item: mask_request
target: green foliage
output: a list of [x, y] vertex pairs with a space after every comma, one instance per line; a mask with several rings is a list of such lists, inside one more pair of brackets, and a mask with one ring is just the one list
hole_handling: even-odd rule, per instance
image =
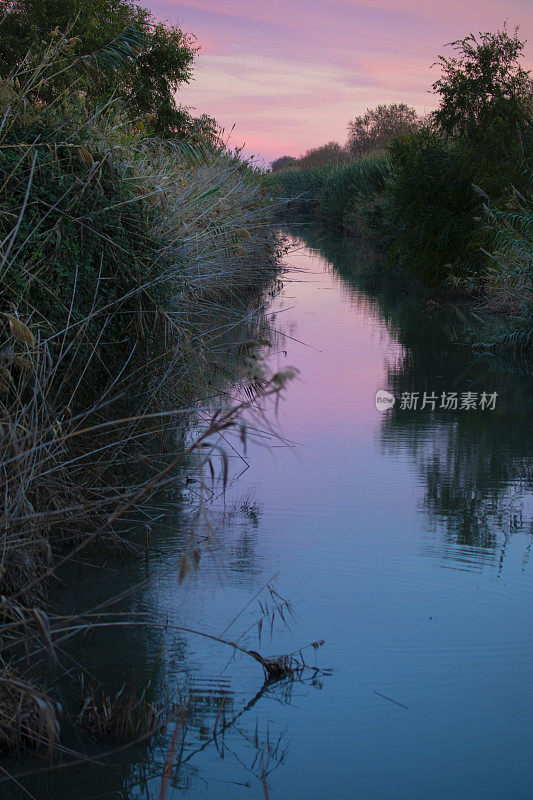
[[427, 127], [410, 136], [400, 137], [393, 142], [389, 153], [392, 172], [389, 190], [389, 222], [392, 239], [392, 252], [395, 258], [400, 260], [412, 274], [433, 285], [440, 283], [452, 273], [457, 272], [459, 262], [469, 264], [470, 268], [480, 261], [479, 216], [482, 210], [482, 200], [472, 187], [475, 176], [475, 168], [466, 149], [459, 143], [445, 140]]
[[298, 158], [294, 158], [289, 156], [283, 156], [273, 161], [271, 166], [272, 172], [276, 172], [293, 167], [303, 171], [309, 171], [326, 167], [331, 167], [345, 165], [351, 160], [348, 151], [337, 142], [331, 141], [324, 145], [306, 150], [305, 154]]
[[72, 76], [73, 69], [78, 65], [85, 68], [90, 78], [96, 81], [100, 80], [103, 75], [108, 76], [130, 70], [134, 65], [137, 58], [142, 52], [146, 44], [146, 39], [142, 31], [132, 25], [128, 25], [115, 39], [94, 52], [80, 57], [70, 67], [68, 75]]
[[478, 343], [496, 350], [533, 348], [533, 196], [530, 191], [527, 197], [515, 190], [510, 200], [503, 206], [494, 206], [486, 196], [484, 209], [487, 222], [487, 235], [492, 249], [484, 251], [488, 259], [483, 281], [483, 300], [485, 309], [505, 315], [505, 322], [486, 331]]
[[531, 127], [531, 102], [533, 86], [527, 71], [522, 68], [520, 60], [523, 55], [524, 42], [519, 39], [517, 28], [511, 37], [505, 29], [494, 33], [481, 33], [476, 37], [472, 35], [451, 44], [457, 55], [451, 58], [439, 57], [442, 73], [441, 78], [433, 84], [433, 89], [440, 98], [440, 106], [431, 117], [437, 130], [448, 140], [462, 144], [475, 167], [474, 182], [491, 197], [498, 199], [512, 185], [520, 189], [525, 188], [522, 165], [531, 159], [533, 141]]
[[398, 137], [389, 149], [393, 176], [390, 190], [389, 221], [393, 242], [393, 254], [403, 262], [411, 272], [428, 284], [437, 284], [448, 278], [456, 281], [471, 275], [470, 286], [475, 289], [484, 270], [481, 248], [490, 246], [483, 221], [483, 200], [477, 187], [500, 203], [510, 196], [512, 186], [524, 189], [531, 146], [527, 132], [527, 105], [532, 83], [518, 61], [524, 48], [516, 33], [511, 37], [506, 30], [492, 34], [471, 35], [452, 44], [458, 55], [451, 58], [439, 57], [443, 76], [432, 86], [442, 102], [432, 117], [433, 124], [408, 137]]
[[308, 149], [304, 155], [298, 159], [297, 163], [298, 169], [306, 170], [324, 167], [345, 165], [349, 159], [348, 153], [338, 142], [330, 141], [324, 145], [316, 148]]
[[323, 167], [309, 170], [291, 169], [275, 173], [271, 180], [278, 189], [290, 203], [290, 207], [297, 212], [311, 214], [323, 225], [339, 230], [355, 230], [371, 222], [370, 218], [376, 215], [376, 200], [384, 191], [389, 172], [388, 160], [383, 155], [371, 158], [363, 159], [344, 166], [332, 167]]
[[[29, 192], [29, 200], [22, 214], [16, 240], [3, 269], [0, 296], [3, 307], [16, 307], [23, 316], [37, 308], [40, 319], [60, 330], [70, 310], [72, 326], [109, 306], [109, 315], [123, 327], [127, 316], [121, 319], [116, 312], [134, 307], [139, 287], [147, 276], [143, 271], [143, 257], [149, 254], [151, 245], [147, 230], [147, 215], [140, 202], [132, 202], [132, 194], [107, 158], [98, 162], [83, 145], [53, 142], [50, 129], [33, 127], [30, 131], [13, 127], [0, 146], [0, 203], [5, 210], [0, 219], [0, 238], [9, 240], [13, 229], [13, 221], [24, 207], [25, 194]], [[27, 144], [30, 132], [32, 141], [39, 139], [38, 144]]]
[[330, 168], [319, 168], [305, 171], [293, 168], [288, 169], [274, 172], [271, 177], [271, 182], [276, 191], [281, 194], [293, 212], [307, 214], [314, 214], [318, 209], [321, 193], [330, 173]]
[[[176, 106], [174, 95], [180, 84], [190, 81], [192, 67], [197, 49], [194, 38], [174, 26], [155, 21], [151, 12], [128, 0], [13, 0], [8, 6], [0, 23], [0, 76], [5, 77], [15, 70], [23, 74], [31, 64], [38, 63], [47, 48], [59, 31], [68, 31], [69, 49], [57, 67], [55, 79], [44, 89], [39, 87], [40, 100], [50, 100], [59, 93], [71, 91], [74, 86], [83, 90], [94, 105], [102, 105], [112, 95], [125, 101], [131, 115], [140, 116], [154, 133], [164, 136], [194, 133], [192, 120], [187, 110]], [[98, 66], [98, 71], [92, 70], [87, 80], [87, 68]]]
[[498, 327], [496, 331], [493, 330], [480, 341], [476, 342], [476, 345], [486, 347], [496, 351], [533, 351], [533, 313], [529, 313], [527, 316], [504, 323]]
[[[239, 283], [261, 249], [269, 253], [270, 241], [261, 221], [270, 214], [270, 200], [263, 192], [264, 176], [221, 145], [216, 122], [205, 115], [191, 122], [192, 136], [161, 139], [136, 120], [132, 122], [110, 88], [98, 106], [98, 93], [104, 91], [111, 70], [118, 80], [139, 57], [144, 35], [131, 25], [98, 50], [70, 58], [66, 53], [79, 42], [56, 32], [39, 62], [33, 62], [33, 55], [0, 84], [0, 219], [0, 295], [3, 305], [27, 318], [35, 317], [48, 332], [65, 329], [92, 338], [102, 324], [114, 334], [133, 327], [142, 338], [148, 319], [165, 319], [164, 304], [168, 290], [195, 284], [195, 296], [221, 290], [220, 285], [239, 272]], [[218, 265], [214, 275], [200, 275], [199, 262]], [[75, 90], [84, 85], [88, 75], [94, 76], [95, 93]], [[186, 278], [183, 274], [185, 264], [194, 265]], [[74, 89], [63, 93], [61, 83]]]
[[463, 137], [471, 141], [485, 140], [492, 130], [504, 138], [504, 145], [516, 137], [517, 130], [523, 129], [528, 117], [527, 107], [532, 87], [528, 72], [522, 68], [519, 59], [523, 57], [525, 43], [518, 38], [518, 27], [510, 36], [505, 28], [495, 33], [479, 33], [477, 37], [471, 34], [463, 39], [450, 43], [457, 55], [450, 58], [440, 55], [437, 62], [443, 73], [433, 85], [433, 89], [440, 97], [440, 107], [433, 115], [436, 124], [441, 131], [449, 135]]
[[340, 167], [330, 171], [321, 194], [319, 209], [320, 218], [324, 220], [325, 224], [340, 230], [345, 229], [357, 230], [358, 225], [365, 227], [369, 221], [368, 217], [375, 211], [375, 200], [384, 190], [389, 171], [389, 164], [386, 157], [377, 157], [359, 160], [344, 167]]
[[293, 157], [289, 156], [283, 156], [276, 159], [272, 162], [271, 167], [272, 172], [280, 171], [280, 170], [288, 168], [297, 164], [297, 160]]
[[382, 104], [373, 109], [367, 109], [366, 114], [356, 117], [348, 123], [348, 136], [347, 149], [354, 156], [360, 156], [367, 153], [385, 149], [396, 136], [416, 130], [419, 122], [415, 109], [403, 104], [390, 103], [392, 104]]
[[[528, 282], [529, 294], [533, 280], [533, 201], [531, 192], [527, 198], [515, 189], [510, 200], [503, 208], [493, 206], [490, 201], [485, 204], [485, 213], [489, 223], [489, 229], [493, 238], [493, 251], [491, 257], [504, 273], [514, 274]], [[533, 182], [530, 173], [529, 177], [530, 187]], [[531, 299], [530, 293], [527, 299], [525, 295], [522, 300]]]

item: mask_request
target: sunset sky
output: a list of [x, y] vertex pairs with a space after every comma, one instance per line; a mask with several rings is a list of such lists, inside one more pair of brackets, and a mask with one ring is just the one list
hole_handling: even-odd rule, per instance
[[[434, 108], [434, 97], [427, 92], [438, 74], [429, 68], [445, 43], [476, 31], [495, 31], [507, 18], [509, 28], [520, 25], [521, 37], [531, 38], [531, 0], [449, 0], [442, 2], [415, 0], [369, 0], [360, 3], [355, 0], [270, 0], [266, 3], [255, 0], [192, 0], [182, 3], [171, 0], [147, 0], [157, 18], [166, 19], [195, 34], [201, 47], [193, 82], [179, 92], [178, 101], [215, 117], [229, 131], [235, 123], [231, 141], [267, 162], [281, 155], [300, 155], [308, 148], [330, 140], [345, 141], [347, 120], [380, 103], [405, 102], [423, 113]], [[528, 44], [526, 66], [530, 65], [533, 46]]]

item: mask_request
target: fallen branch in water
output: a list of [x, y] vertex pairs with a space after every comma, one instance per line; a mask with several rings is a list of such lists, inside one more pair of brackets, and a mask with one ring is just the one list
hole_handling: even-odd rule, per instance
[[173, 630], [198, 636], [220, 643], [246, 655], [262, 665], [266, 677], [270, 682], [287, 678], [300, 678], [304, 671], [308, 670], [317, 675], [330, 675], [330, 670], [306, 663], [303, 656], [303, 650], [311, 648], [316, 651], [325, 644], [324, 640], [315, 641], [291, 653], [267, 657], [262, 655], [256, 651], [245, 648], [235, 642], [207, 632], [181, 625], [159, 624], [151, 619], [129, 619], [98, 622], [87, 621], [89, 622], [52, 629], [54, 634], [66, 634], [70, 636], [83, 631], [89, 631], [98, 628], [124, 627], [139, 626], [159, 627], [166, 630]]

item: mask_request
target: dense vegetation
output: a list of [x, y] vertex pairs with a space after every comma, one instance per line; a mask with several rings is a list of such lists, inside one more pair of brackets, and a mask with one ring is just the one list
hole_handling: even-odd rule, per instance
[[525, 43], [505, 29], [494, 34], [484, 33], [454, 42], [452, 56], [440, 56], [441, 77], [432, 85], [440, 106], [425, 120], [417, 120], [413, 110], [403, 105], [381, 106], [349, 123], [344, 165], [337, 158], [310, 170], [310, 157], [326, 156], [325, 148], [318, 148], [280, 170], [273, 164], [275, 183], [295, 210], [312, 212], [322, 224], [351, 234], [372, 233], [386, 245], [392, 264], [399, 265], [414, 278], [431, 287], [446, 287], [476, 296], [485, 311], [505, 312], [511, 318], [495, 333], [488, 333], [485, 342], [495, 346], [529, 348], [533, 342], [531, 286], [533, 263], [532, 226], [532, 83], [528, 72], [520, 65]]
[[341, 166], [324, 166], [306, 170], [292, 169], [276, 174], [276, 181], [282, 188], [290, 210], [301, 214], [312, 213], [322, 224], [331, 229], [353, 233], [367, 233], [379, 224], [383, 196], [390, 172], [390, 165], [386, 156], [378, 154]]
[[[184, 419], [182, 409], [204, 397], [207, 370], [223, 367], [220, 349], [225, 329], [253, 316], [253, 299], [275, 274], [277, 244], [271, 232], [271, 202], [262, 173], [223, 145], [209, 119], [196, 120], [174, 104], [173, 89], [189, 77], [194, 55], [193, 43], [177, 29], [154, 23], [148, 12], [125, 0], [91, 2], [14, 0], [0, 24], [1, 79], [0, 84], [0, 427], [2, 434], [2, 554], [0, 562], [0, 747], [56, 745], [59, 735], [59, 705], [44, 687], [41, 664], [45, 651], [56, 659], [55, 639], [71, 636], [62, 619], [45, 610], [47, 579], [89, 544], [122, 547], [116, 524], [161, 486], [185, 480], [179, 469], [196, 448], [210, 458], [209, 437], [237, 423], [239, 406], [219, 412], [186, 448], [177, 434], [165, 438], [164, 420]], [[160, 717], [146, 706], [124, 704], [128, 713], [153, 722]], [[193, 540], [183, 559], [183, 575], [200, 558]], [[269, 388], [255, 362], [249, 391]], [[164, 437], [163, 457], [151, 458], [151, 439]], [[278, 391], [284, 379], [278, 375], [271, 390]]]
[[44, 0], [12, 0], [2, 20], [0, 60], [0, 77], [21, 73], [40, 61], [58, 31], [66, 36], [66, 46], [58, 62], [54, 79], [39, 87], [38, 96], [49, 101], [63, 92], [74, 92], [82, 86], [86, 104], [96, 108], [112, 99], [126, 103], [130, 118], [140, 117], [144, 126], [163, 137], [197, 133], [207, 138], [216, 134], [216, 122], [208, 117], [193, 118], [187, 109], [176, 104], [175, 92], [182, 84], [190, 81], [197, 47], [194, 37], [183, 32], [179, 27], [156, 21], [150, 11], [129, 0]]

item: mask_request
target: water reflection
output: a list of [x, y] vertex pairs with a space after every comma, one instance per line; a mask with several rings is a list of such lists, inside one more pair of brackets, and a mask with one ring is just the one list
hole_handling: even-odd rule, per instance
[[[82, 560], [64, 570], [49, 591], [54, 613], [71, 617], [98, 609], [97, 627], [84, 636], [64, 642], [59, 650], [65, 674], [51, 673], [56, 698], [67, 712], [62, 721], [62, 741], [69, 742], [57, 759], [55, 771], [48, 775], [41, 756], [28, 755], [22, 763], [15, 757], [5, 760], [8, 771], [17, 776], [18, 784], [0, 783], [0, 797], [77, 798], [159, 798], [175, 723], [154, 738], [147, 737], [134, 747], [111, 733], [105, 740], [75, 721], [84, 697], [93, 692], [102, 706], [122, 692], [141, 691], [135, 687], [147, 687], [146, 699], [164, 707], [184, 709], [179, 718], [178, 757], [170, 772], [168, 791], [192, 792], [209, 784], [192, 760], [209, 747], [223, 759], [227, 753], [226, 733], [235, 729], [250, 746], [250, 772], [262, 780], [283, 758], [281, 733], [274, 740], [269, 729], [263, 736], [258, 718], [246, 732], [250, 712], [265, 695], [276, 696], [279, 703], [287, 703], [287, 686], [262, 683], [262, 670], [256, 666], [245, 690], [236, 698], [232, 679], [221, 677], [235, 651], [217, 652], [179, 630], [179, 625], [192, 625], [187, 603], [198, 588], [194, 574], [185, 586], [178, 581], [183, 555], [193, 534], [215, 573], [224, 574], [224, 588], [237, 585], [239, 597], [261, 601], [262, 593], [257, 591], [256, 537], [262, 509], [249, 492], [227, 503], [220, 486], [201, 475], [196, 458], [190, 459], [183, 470], [183, 479], [145, 504], [141, 520], [125, 520], [122, 533], [127, 550], [109, 550], [102, 565], [102, 553], [84, 552]], [[158, 463], [170, 453], [184, 448], [210, 417], [212, 407], [255, 397], [261, 374], [261, 348], [271, 347], [269, 315], [253, 310], [280, 289], [277, 282], [247, 309], [220, 309], [218, 314], [202, 320], [201, 329], [194, 331], [201, 354], [205, 395], [196, 415], [162, 431], [150, 454]], [[235, 464], [229, 483], [234, 484], [248, 464], [234, 448]], [[197, 630], [209, 632], [212, 620], [199, 622]], [[141, 462], [131, 466], [146, 480]], [[229, 622], [225, 610], [217, 621]], [[126, 617], [132, 624], [119, 625]]]
[[[180, 560], [194, 517], [198, 488], [194, 482], [154, 503], [150, 557], [124, 565], [109, 563], [107, 572], [82, 567], [66, 604], [88, 595], [93, 603], [144, 579], [143, 591], [123, 601], [125, 608], [149, 615], [152, 626], [95, 634], [93, 670], [109, 685], [119, 687], [133, 665], [158, 699], [189, 698], [189, 710], [178, 732], [172, 723], [157, 742], [114, 755], [107, 767], [84, 769], [28, 785], [38, 800], [99, 797], [157, 800], [171, 752], [167, 800], [251, 797], [294, 798], [482, 800], [529, 800], [533, 792], [531, 675], [533, 646], [529, 631], [531, 612], [531, 460], [529, 383], [518, 364], [502, 372], [499, 365], [462, 344], [469, 323], [468, 311], [422, 297], [396, 277], [380, 275], [380, 256], [365, 246], [306, 232], [292, 255], [283, 293], [270, 305], [262, 352], [273, 371], [293, 364], [301, 371], [278, 410], [269, 408], [270, 421], [284, 438], [263, 427], [242, 461], [238, 439], [225, 443], [231, 452], [228, 491], [209, 500], [209, 523], [197, 523], [196, 536], [207, 538], [200, 569], [184, 586], [178, 583]], [[182, 625], [224, 635], [266, 653], [288, 652], [321, 636], [327, 640], [319, 661], [335, 671], [325, 682], [265, 684], [258, 664], [176, 628]], [[498, 391], [496, 410], [483, 412], [376, 410], [373, 397], [379, 388], [399, 396], [404, 392]], [[289, 631], [278, 618], [257, 637], [266, 587], [275, 580], [280, 593], [292, 601], [297, 620]], [[227, 397], [239, 390], [241, 359], [251, 355], [244, 331], [241, 350], [227, 346], [232, 368], [219, 370]], [[96, 754], [98, 745], [72, 740], [72, 747]]]
[[[400, 277], [379, 274], [380, 255], [365, 246], [354, 247], [353, 242], [311, 234], [304, 235], [307, 244], [325, 256], [350, 289], [353, 302], [360, 307], [367, 304], [377, 310], [391, 334], [401, 346], [401, 351], [386, 371], [387, 388], [397, 399], [395, 407], [383, 416], [379, 437], [385, 454], [393, 456], [400, 451], [408, 451], [425, 486], [423, 502], [429, 529], [442, 537], [441, 557], [450, 558], [449, 566], [459, 559], [458, 568], [481, 568], [484, 558], [477, 549], [487, 550], [487, 558], [501, 568], [509, 538], [514, 532], [533, 533], [531, 495], [527, 493], [533, 476], [531, 443], [532, 403], [530, 378], [521, 368], [521, 363], [508, 364], [508, 373], [516, 373], [510, 381], [493, 357], [473, 353], [467, 342], [467, 330], [474, 317], [464, 307], [424, 298], [414, 287], [407, 288]], [[442, 392], [498, 393], [495, 410], [452, 411], [439, 408]], [[439, 398], [435, 409], [400, 410], [399, 401], [403, 394], [418, 393], [421, 402], [424, 392]], [[446, 548], [449, 543], [461, 545], [464, 550]], [[524, 558], [528, 558], [530, 543], [525, 543]], [[475, 558], [471, 558], [467, 548], [476, 548]]]

